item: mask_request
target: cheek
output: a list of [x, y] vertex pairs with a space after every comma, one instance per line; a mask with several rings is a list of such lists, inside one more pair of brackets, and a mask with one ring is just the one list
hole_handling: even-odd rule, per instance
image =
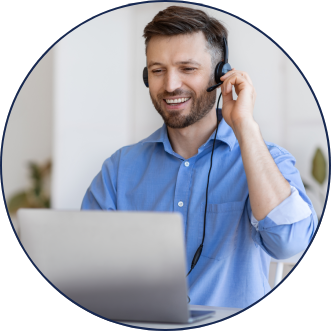
[[206, 77], [206, 75], [192, 75], [188, 77], [183, 81], [184, 85], [185, 86], [189, 89], [195, 92], [196, 95], [199, 95], [205, 91], [208, 86], [209, 88], [210, 76]]
[[158, 94], [163, 92], [163, 85], [161, 81], [161, 80], [151, 78], [150, 80], [149, 78], [149, 86], [150, 94], [155, 98], [156, 98]]
[[159, 102], [159, 96], [160, 92], [156, 91], [154, 91], [150, 89], [150, 94], [152, 99], [158, 102]]

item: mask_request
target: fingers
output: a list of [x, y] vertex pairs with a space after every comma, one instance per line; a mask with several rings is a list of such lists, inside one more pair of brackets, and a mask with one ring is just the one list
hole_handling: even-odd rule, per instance
[[229, 77], [237, 74], [243, 77], [248, 81], [250, 85], [253, 85], [252, 81], [248, 74], [247, 73], [243, 71], [235, 70], [235, 68], [231, 68], [233, 69], [231, 70], [224, 75], [219, 79], [222, 81], [224, 81]]
[[249, 85], [248, 81], [240, 73], [236, 73], [236, 74], [231, 75], [225, 79], [221, 87], [223, 95], [225, 95], [231, 92], [232, 90], [232, 86], [234, 86], [236, 94], [238, 95], [238, 93], [246, 87], [250, 86]]
[[233, 101], [233, 99], [232, 88], [231, 91], [229, 93], [225, 93], [223, 90], [223, 86], [222, 88], [223, 85], [221, 85], [222, 94], [223, 104], [224, 104], [228, 102]]
[[221, 81], [223, 81], [223, 84], [221, 85], [222, 93], [225, 95], [233, 90], [232, 89], [232, 85], [233, 87], [234, 85], [237, 96], [240, 91], [241, 90], [246, 87], [251, 87], [249, 88], [254, 89], [252, 82], [250, 78], [247, 73], [242, 71], [236, 70], [234, 68], [221, 77]]

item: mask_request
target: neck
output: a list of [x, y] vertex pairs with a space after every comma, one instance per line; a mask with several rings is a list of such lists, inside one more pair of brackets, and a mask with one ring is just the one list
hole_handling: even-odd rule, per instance
[[197, 122], [185, 128], [181, 129], [174, 129], [167, 126], [169, 139], [173, 149], [177, 154], [181, 155], [184, 159], [188, 159], [197, 154], [199, 149], [208, 139], [212, 133], [216, 128], [217, 123], [216, 108], [214, 107], [207, 115]]

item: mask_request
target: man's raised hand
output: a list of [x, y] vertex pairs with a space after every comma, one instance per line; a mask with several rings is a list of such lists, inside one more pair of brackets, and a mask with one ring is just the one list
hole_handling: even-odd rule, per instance
[[[253, 113], [254, 105], [256, 97], [256, 93], [254, 87], [250, 78], [246, 72], [241, 71], [233, 69], [220, 78], [223, 83], [221, 87], [223, 100], [222, 113], [224, 119], [227, 123], [233, 130], [235, 133], [242, 125], [244, 121], [253, 121]], [[237, 96], [237, 100], [233, 100], [232, 89], [233, 85]]]

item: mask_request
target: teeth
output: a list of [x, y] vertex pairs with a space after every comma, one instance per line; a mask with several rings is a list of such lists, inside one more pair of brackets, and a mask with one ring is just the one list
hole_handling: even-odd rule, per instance
[[166, 99], [166, 102], [169, 104], [177, 103], [181, 103], [186, 101], [190, 99], [191, 98], [179, 98], [177, 99]]

